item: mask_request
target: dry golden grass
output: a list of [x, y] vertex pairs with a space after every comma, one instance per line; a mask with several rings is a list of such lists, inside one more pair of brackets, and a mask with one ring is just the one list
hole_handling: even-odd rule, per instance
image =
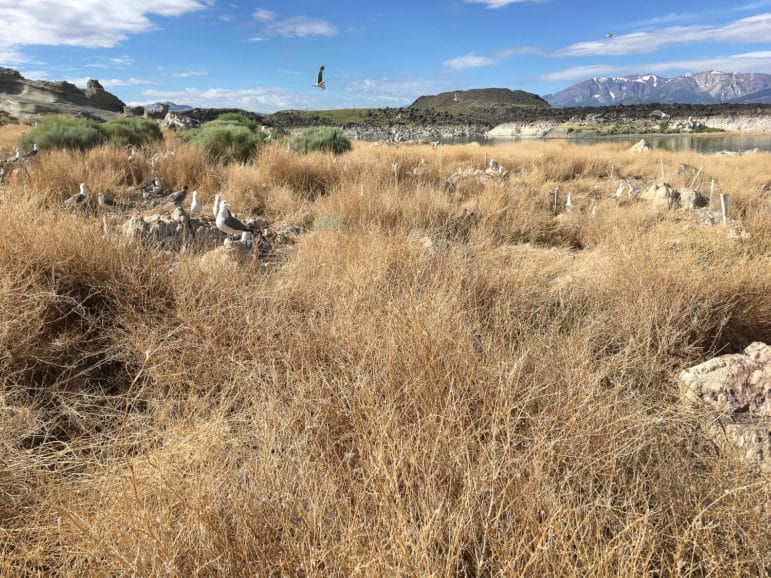
[[[724, 158], [685, 153], [635, 155], [612, 145], [579, 146], [562, 143], [524, 143], [495, 147], [373, 147], [359, 142], [346, 156], [296, 155], [275, 146], [247, 166], [211, 166], [195, 151], [170, 138], [156, 149], [136, 152], [129, 170], [127, 150], [101, 149], [84, 154], [47, 152], [3, 185], [0, 217], [0, 575], [347, 576], [640, 576], [767, 575], [771, 569], [771, 534], [768, 530], [769, 479], [752, 466], [720, 454], [693, 417], [679, 410], [676, 374], [681, 368], [758, 340], [771, 342], [771, 235], [767, 153]], [[219, 191], [243, 214], [258, 210], [272, 221], [308, 227], [286, 259], [270, 269], [251, 263], [236, 272], [204, 273], [195, 253], [176, 257], [103, 235], [98, 217], [64, 212], [59, 203], [82, 180], [126, 198], [154, 173], [173, 185], [187, 183], [208, 201]], [[713, 178], [752, 237], [732, 240], [722, 226], [704, 228], [682, 213], [654, 214], [646, 203], [609, 201], [622, 175], [646, 185], [659, 177], [663, 159], [666, 179], [679, 188], [691, 184], [678, 165], [701, 167], [702, 191]], [[457, 168], [483, 168], [490, 155], [512, 172], [508, 181], [490, 180], [450, 195], [442, 184]], [[550, 193], [557, 184], [582, 211], [554, 216]]]

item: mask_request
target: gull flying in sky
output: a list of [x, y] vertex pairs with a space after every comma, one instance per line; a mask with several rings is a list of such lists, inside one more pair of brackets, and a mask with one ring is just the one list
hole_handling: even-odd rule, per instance
[[319, 70], [318, 73], [317, 78], [317, 82], [312, 86], [319, 88], [323, 90], [326, 88], [325, 83], [326, 82], [323, 78], [324, 71], [326, 67], [322, 65]]

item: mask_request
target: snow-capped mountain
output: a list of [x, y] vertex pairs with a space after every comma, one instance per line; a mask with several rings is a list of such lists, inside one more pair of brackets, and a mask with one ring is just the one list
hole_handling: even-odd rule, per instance
[[671, 103], [712, 104], [730, 102], [752, 102], [771, 103], [768, 92], [771, 87], [771, 75], [760, 73], [726, 73], [714, 71], [707, 71], [668, 78], [651, 74], [612, 78], [602, 77], [589, 79], [543, 98], [555, 107], [588, 106], [600, 106], [620, 104]]

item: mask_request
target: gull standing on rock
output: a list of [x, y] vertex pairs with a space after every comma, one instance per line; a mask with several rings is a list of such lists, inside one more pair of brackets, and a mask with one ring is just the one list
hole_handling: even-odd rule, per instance
[[73, 195], [64, 201], [64, 205], [67, 207], [73, 206], [84, 207], [87, 205], [89, 192], [89, 188], [85, 183], [81, 183], [79, 192]]
[[226, 234], [237, 235], [245, 231], [251, 232], [251, 229], [246, 225], [231, 215], [229, 210], [227, 201], [221, 201], [218, 213], [215, 221], [218, 229]]
[[200, 213], [202, 209], [202, 205], [199, 199], [197, 191], [193, 191], [192, 196], [192, 200], [190, 208], [190, 212], [194, 214]]

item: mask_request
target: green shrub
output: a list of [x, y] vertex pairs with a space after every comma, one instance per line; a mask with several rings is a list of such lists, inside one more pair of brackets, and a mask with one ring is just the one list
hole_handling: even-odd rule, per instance
[[255, 132], [259, 130], [260, 125], [257, 121], [241, 113], [231, 112], [220, 114], [214, 122], [220, 121], [223, 122], [231, 123], [245, 127]]
[[83, 118], [68, 118], [57, 116], [45, 116], [36, 127], [19, 138], [18, 145], [22, 150], [30, 149], [35, 142], [41, 150], [61, 148], [74, 149], [84, 151], [104, 143], [107, 139], [107, 134], [98, 122]]
[[126, 146], [128, 145], [139, 146], [163, 139], [163, 135], [159, 125], [155, 121], [142, 118], [117, 118], [109, 121], [102, 125], [108, 137], [110, 143], [120, 146]]
[[307, 129], [293, 138], [292, 143], [292, 149], [305, 153], [313, 151], [330, 151], [336, 154], [341, 154], [348, 151], [352, 148], [351, 142], [341, 129], [332, 127], [316, 127]]
[[261, 132], [255, 132], [244, 126], [228, 121], [215, 120], [204, 124], [199, 128], [187, 132], [183, 138], [204, 150], [212, 161], [219, 162], [246, 162], [254, 155], [260, 145], [267, 137], [266, 133]]
[[118, 118], [102, 123], [89, 119], [54, 116], [45, 116], [35, 128], [19, 138], [18, 145], [22, 150], [29, 150], [35, 142], [41, 150], [61, 148], [85, 151], [105, 143], [110, 143], [119, 146], [133, 145], [138, 146], [154, 141], [162, 140], [162, 133], [157, 123], [153, 121], [139, 118]]

